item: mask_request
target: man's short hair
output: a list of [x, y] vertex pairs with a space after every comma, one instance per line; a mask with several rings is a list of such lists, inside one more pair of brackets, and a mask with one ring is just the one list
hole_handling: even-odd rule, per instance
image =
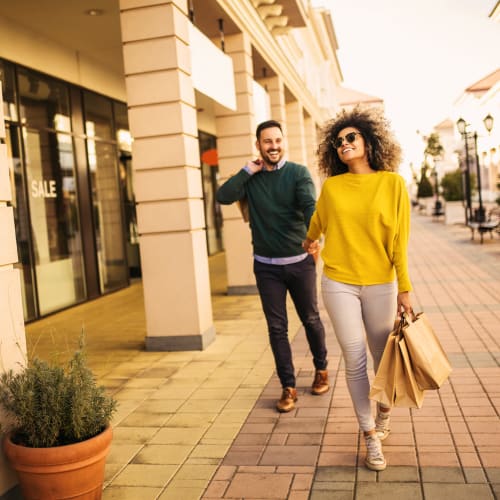
[[278, 121], [274, 120], [268, 120], [263, 122], [262, 122], [257, 126], [256, 133], [256, 137], [259, 141], [262, 130], [269, 128], [275, 127], [279, 128], [282, 133], [282, 128], [280, 123]]

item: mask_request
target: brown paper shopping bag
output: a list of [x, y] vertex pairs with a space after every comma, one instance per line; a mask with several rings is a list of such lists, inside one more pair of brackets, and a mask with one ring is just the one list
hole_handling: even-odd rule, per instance
[[444, 383], [451, 373], [452, 368], [446, 354], [425, 313], [418, 313], [413, 321], [405, 315], [403, 321], [402, 330], [417, 382], [420, 388], [424, 390], [438, 389]]
[[392, 407], [395, 399], [395, 374], [397, 347], [398, 332], [394, 331], [389, 334], [387, 339], [383, 354], [370, 390], [369, 397], [387, 407]]
[[398, 348], [398, 355], [396, 356], [395, 379], [395, 398], [393, 406], [397, 407], [412, 408], [421, 408], [424, 398], [424, 391], [419, 387], [413, 370], [413, 366], [409, 355], [404, 336], [400, 335], [397, 342]]
[[419, 388], [415, 378], [402, 330], [403, 323], [399, 322], [395, 330], [390, 333], [387, 339], [383, 354], [369, 393], [369, 398], [377, 401], [385, 406], [393, 407], [418, 408], [422, 406], [424, 395], [423, 391]]

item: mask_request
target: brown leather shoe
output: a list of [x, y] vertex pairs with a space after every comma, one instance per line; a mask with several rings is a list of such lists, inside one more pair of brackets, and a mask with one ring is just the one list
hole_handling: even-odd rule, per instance
[[314, 380], [312, 386], [311, 392], [315, 395], [320, 395], [328, 391], [329, 389], [328, 374], [328, 370], [316, 370]]
[[295, 401], [297, 401], [297, 392], [295, 388], [289, 387], [284, 388], [282, 393], [281, 398], [277, 403], [276, 407], [279, 412], [289, 412], [295, 408]]

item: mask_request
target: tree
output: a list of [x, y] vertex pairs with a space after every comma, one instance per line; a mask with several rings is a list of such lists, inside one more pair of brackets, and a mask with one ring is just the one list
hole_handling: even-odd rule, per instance
[[427, 143], [426, 147], [424, 151], [425, 156], [431, 156], [434, 160], [438, 159], [442, 157], [444, 153], [444, 148], [441, 143], [439, 133], [434, 132], [429, 135], [427, 139]]
[[441, 143], [439, 133], [433, 132], [427, 138], [427, 143], [424, 151], [425, 159], [426, 164], [428, 161], [428, 156], [432, 157], [433, 161], [433, 165], [431, 174], [434, 180], [434, 191], [439, 199], [439, 192], [438, 185], [439, 187], [437, 168], [437, 160], [443, 157], [444, 152], [444, 148]]
[[429, 171], [429, 167], [425, 162], [421, 169], [421, 173], [420, 180], [418, 183], [417, 193], [417, 197], [420, 198], [432, 197], [434, 192], [432, 185], [429, 180], [427, 174], [428, 169]]

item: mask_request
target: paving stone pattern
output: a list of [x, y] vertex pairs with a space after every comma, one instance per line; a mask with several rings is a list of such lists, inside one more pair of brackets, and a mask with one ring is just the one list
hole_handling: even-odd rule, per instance
[[338, 499], [433, 500], [482, 500], [500, 498], [500, 371], [500, 237], [485, 238], [483, 245], [470, 240], [470, 230], [460, 226], [447, 226], [415, 212], [412, 222], [410, 265], [415, 309], [426, 311], [455, 369], [440, 391], [427, 391], [422, 409], [394, 409], [390, 434], [383, 446], [389, 467], [378, 474], [363, 467], [365, 451], [346, 386], [343, 362], [330, 323], [321, 309], [327, 330], [331, 391], [319, 397], [309, 393], [314, 371], [303, 331], [290, 304], [290, 326], [298, 383], [299, 397], [295, 411], [281, 415], [273, 409], [281, 391], [276, 376], [258, 296], [227, 296], [222, 254], [210, 259], [216, 341], [203, 352], [154, 353], [144, 351], [145, 320], [140, 282], [113, 294], [54, 315], [27, 326], [28, 349], [40, 356], [67, 356], [83, 325], [87, 335], [88, 357], [99, 378], [119, 400], [119, 411], [113, 423], [114, 437], [106, 468], [104, 500], [277, 499], [304, 500]]

